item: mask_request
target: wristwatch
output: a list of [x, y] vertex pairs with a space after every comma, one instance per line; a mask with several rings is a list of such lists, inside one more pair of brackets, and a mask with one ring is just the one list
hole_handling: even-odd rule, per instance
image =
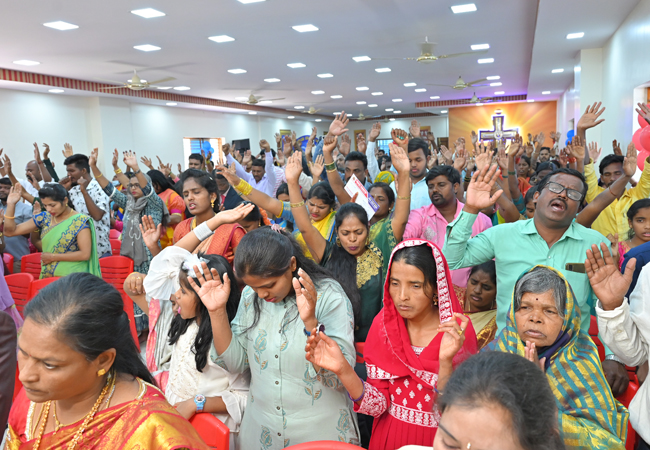
[[609, 360], [614, 361], [620, 364], [624, 365], [624, 364], [620, 358], [619, 358], [614, 354], [609, 354], [611, 355], [606, 355], [605, 360]]
[[194, 401], [196, 406], [196, 412], [198, 413], [202, 412], [206, 401], [206, 399], [204, 395], [199, 394], [194, 397]]
[[[325, 325], [319, 322], [316, 328], [317, 335], [320, 332], [324, 332], [325, 330]], [[312, 333], [305, 328], [304, 328], [304, 332], [307, 337], [310, 337]]]

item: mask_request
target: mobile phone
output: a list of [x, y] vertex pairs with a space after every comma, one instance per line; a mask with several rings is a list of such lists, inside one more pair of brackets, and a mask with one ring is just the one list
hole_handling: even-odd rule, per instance
[[585, 274], [586, 273], [585, 264], [583, 263], [567, 263], [565, 266], [565, 270], [571, 271], [572, 272]]

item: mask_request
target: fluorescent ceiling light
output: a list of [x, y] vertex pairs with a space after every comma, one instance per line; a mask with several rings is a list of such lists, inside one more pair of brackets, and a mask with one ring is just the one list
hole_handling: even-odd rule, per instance
[[281, 80], [277, 78], [268, 78], [263, 80], [266, 82], [271, 83], [273, 83], [280, 82]]
[[502, 95], [506, 93], [503, 91], [497, 91], [493, 93], [495, 94], [493, 95]]
[[290, 63], [286, 65], [291, 68], [302, 68], [306, 67], [306, 65], [302, 63]]
[[543, 95], [547, 95], [551, 94], [551, 91], [543, 91], [542, 93]]
[[489, 86], [495, 87], [502, 86], [502, 82], [494, 82], [489, 84], [491, 85]]
[[421, 93], [422, 92], [426, 92], [426, 88], [417, 88], [419, 89], [415, 89], [415, 92]]
[[240, 74], [247, 73], [247, 71], [243, 69], [231, 69], [227, 71], [232, 74]]
[[230, 42], [235, 40], [235, 39], [227, 35], [220, 35], [218, 36], [213, 36], [208, 38], [208, 39], [218, 43]]
[[287, 119], [293, 119], [296, 117], [294, 116], [288, 116]]
[[333, 77], [333, 74], [329, 73], [325, 73], [321, 74], [316, 75], [320, 78], [329, 78]]
[[338, 115], [341, 113], [339, 112], [334, 112], [333, 115]]
[[132, 10], [131, 13], [140, 16], [144, 18], [152, 18], [165, 16], [166, 14], [160, 11], [156, 10], [152, 8], [143, 8], [145, 9]]
[[369, 88], [364, 86], [360, 87], [356, 87], [356, 90], [359, 91], [365, 91], [369, 90]]
[[391, 69], [386, 67], [384, 68], [376, 68], [375, 71], [379, 73], [384, 73], [391, 72]]
[[63, 31], [68, 30], [75, 29], [79, 28], [79, 26], [69, 23], [62, 21], [57, 21], [53, 22], [43, 23], [44, 26]]
[[[145, 79], [140, 79], [141, 84], [142, 83], [146, 83], [148, 81]], [[134, 82], [131, 80], [133, 79], [128, 79], [130, 80], [126, 80], [130, 83]]]
[[325, 93], [325, 91], [319, 90], [314, 90], [316, 91], [311, 91], [312, 94], [317, 95], [321, 95]]
[[313, 25], [311, 24], [307, 24], [305, 25], [300, 25], [291, 27], [296, 31], [303, 33], [301, 32], [307, 32], [318, 31], [319, 29]]
[[394, 99], [392, 99], [392, 102], [402, 102], [402, 99], [398, 98]]
[[179, 91], [183, 91], [190, 90], [190, 87], [184, 86], [178, 86], [173, 88], [173, 89]]
[[133, 47], [133, 48], [138, 50], [147, 52], [160, 50], [161, 48], [157, 46], [149, 44], [146, 44], [142, 45], [137, 45]]
[[486, 50], [490, 48], [490, 45], [486, 43], [487, 44], [479, 44], [471, 45], [471, 50], [475, 51], [480, 50]]
[[353, 115], [349, 113], [345, 115], [348, 117], [351, 117]]
[[245, 4], [261, 2], [265, 1], [267, 0], [238, 0], [240, 3]]
[[294, 109], [301, 110], [305, 108], [304, 106], [294, 106]]
[[160, 90], [165, 90], [172, 89], [172, 87], [170, 86], [157, 86], [156, 88]]
[[178, 104], [174, 102], [169, 102], [165, 104], [168, 106], [175, 106]]
[[65, 91], [62, 89], [49, 89], [49, 92], [52, 93], [62, 93]]
[[431, 96], [430, 99], [434, 100], [439, 99], [440, 99], [440, 96]]
[[553, 68], [552, 73], [560, 73], [564, 72], [564, 69], [563, 68], [557, 68], [559, 69], [554, 69]]
[[482, 58], [484, 59], [479, 59], [478, 62], [480, 64], [487, 64], [492, 63], [494, 62], [494, 58]]
[[471, 4], [467, 4], [451, 6], [452, 12], [455, 14], [470, 12], [476, 11], [477, 9], [476, 5], [473, 3], [469, 3]]
[[392, 121], [395, 121], [395, 118], [391, 118], [388, 120]]
[[357, 56], [352, 58], [355, 62], [359, 62], [370, 61], [371, 59], [370, 57], [366, 56]]
[[258, 113], [255, 111], [249, 111], [248, 114], [251, 115], [255, 115]]
[[41, 64], [40, 63], [40, 62], [29, 60], [17, 60], [12, 62], [15, 64], [29, 66], [33, 66]]
[[364, 105], [368, 102], [364, 101], [357, 101], [356, 104], [360, 105]]
[[333, 99], [338, 99], [342, 98], [342, 95], [331, 95], [330, 97]]
[[316, 122], [320, 122], [323, 120], [321, 119], [315, 119]]
[[566, 39], [576, 39], [584, 37], [584, 32], [578, 32], [576, 33], [571, 33], [567, 34]]
[[371, 104], [367, 105], [368, 107], [373, 108], [379, 106], [376, 104]]
[[448, 110], [444, 110], [440, 111], [441, 114], [445, 114], [448, 113]]
[[477, 103], [474, 105], [479, 106], [483, 106], [483, 103]]
[[527, 99], [527, 102], [531, 103], [536, 101], [534, 100], [536, 99]]
[[387, 112], [391, 112], [395, 109], [391, 108], [386, 108], [385, 111]]
[[402, 112], [401, 110], [397, 110], [392, 112], [394, 113], [392, 114], [398, 114]]
[[371, 95], [376, 96], [384, 95], [383, 94], [383, 92], [374, 92], [372, 93], [371, 94]]
[[407, 87], [412, 87], [417, 86], [417, 84], [413, 82], [407, 82], [409, 83], [404, 83], [404, 86]]
[[487, 77], [486, 78], [486, 79], [492, 81], [501, 79], [500, 78], [500, 76], [489, 76]]

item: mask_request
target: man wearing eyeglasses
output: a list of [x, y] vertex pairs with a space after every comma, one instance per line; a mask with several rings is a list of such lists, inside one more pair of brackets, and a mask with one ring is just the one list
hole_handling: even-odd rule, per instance
[[[581, 329], [589, 330], [591, 312], [597, 299], [594, 295], [584, 268], [586, 252], [593, 244], [610, 243], [602, 234], [578, 224], [574, 220], [588, 188], [584, 176], [576, 170], [561, 168], [543, 178], [539, 183], [534, 198], [536, 208], [534, 218], [500, 225], [490, 228], [470, 239], [473, 225], [481, 209], [494, 205], [501, 192], [490, 196], [490, 191], [498, 176], [496, 166], [486, 167], [474, 175], [466, 193], [466, 202], [461, 213], [447, 228], [447, 234], [443, 252], [451, 270], [475, 266], [494, 259], [496, 263], [497, 279], [497, 324], [500, 331], [505, 325], [512, 294], [516, 281], [523, 272], [536, 265], [550, 266], [560, 271], [570, 283], [581, 311]], [[602, 365], [615, 396], [625, 391], [628, 380], [624, 366], [615, 361], [605, 360]]]

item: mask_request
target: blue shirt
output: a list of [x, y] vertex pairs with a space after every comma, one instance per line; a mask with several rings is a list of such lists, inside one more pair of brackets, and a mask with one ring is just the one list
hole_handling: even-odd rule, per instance
[[628, 300], [637, 283], [639, 275], [642, 269], [650, 260], [650, 242], [648, 242], [632, 249], [625, 254], [625, 258], [620, 271], [623, 273], [628, 262], [632, 258], [636, 258], [636, 266], [634, 271], [632, 283], [626, 295]]

